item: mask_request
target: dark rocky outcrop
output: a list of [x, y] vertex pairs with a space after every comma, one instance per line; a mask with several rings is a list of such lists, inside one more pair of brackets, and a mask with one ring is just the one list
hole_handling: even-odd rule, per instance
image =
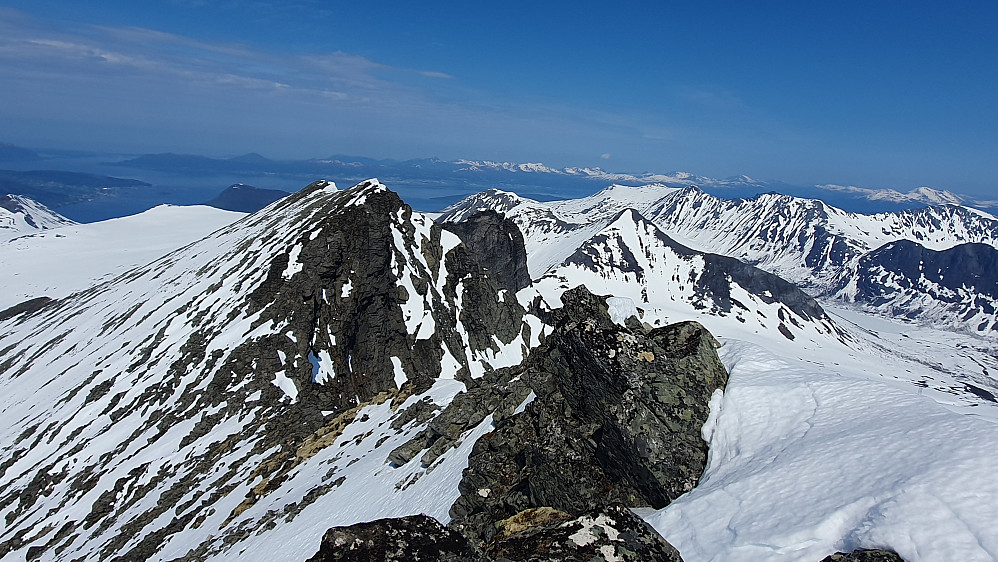
[[[461, 320], [472, 352], [495, 347], [493, 336], [507, 344], [520, 333], [523, 309], [512, 296], [499, 297], [499, 284], [463, 244], [443, 252], [440, 227], [429, 222], [425, 232], [417, 232], [412, 211], [397, 195], [375, 184], [365, 183], [353, 188], [321, 214], [322, 219], [302, 231], [294, 258], [302, 270], [289, 276], [287, 272], [293, 249], [272, 258], [267, 280], [250, 295], [250, 307], [261, 311], [260, 325], [270, 319], [277, 325], [288, 325], [294, 338], [276, 336], [272, 341], [252, 342], [232, 355], [250, 365], [256, 358], [277, 358], [276, 348], [297, 361], [297, 369], [287, 372], [301, 390], [299, 401], [310, 409], [342, 411], [396, 389], [394, 359], [399, 362], [415, 392], [426, 390], [440, 374], [440, 362], [444, 348], [465, 365], [456, 377], [471, 380], [464, 343], [456, 328]], [[420, 337], [407, 331], [403, 308], [411, 301], [420, 301], [436, 329]], [[316, 381], [321, 355], [330, 359], [325, 368], [337, 375], [324, 381]], [[287, 199], [288, 205], [321, 186], [316, 184]], [[262, 366], [266, 372], [282, 369], [280, 364]], [[457, 292], [462, 291], [462, 307], [455, 305]], [[353, 198], [364, 201], [362, 205], [342, 203]], [[408, 278], [412, 289], [406, 289], [400, 275]]]
[[440, 223], [443, 228], [456, 234], [475, 256], [481, 264], [495, 276], [503, 288], [515, 292], [529, 285], [531, 281], [527, 268], [527, 258], [522, 234], [514, 222], [491, 210], [487, 210], [474, 215], [460, 222], [444, 222]]
[[[549, 514], [550, 522], [524, 526], [523, 530], [515, 530], [524, 523], [509, 520], [502, 522], [505, 529], [513, 532], [503, 535], [491, 545], [489, 552], [494, 560], [569, 561], [613, 560], [620, 562], [682, 562], [681, 555], [650, 526], [623, 506], [614, 505], [564, 521], [559, 521], [556, 511], [553, 517]], [[524, 514], [514, 519], [525, 519]]]
[[681, 562], [680, 554], [646, 523], [622, 506], [617, 505], [576, 517], [547, 508], [531, 510], [502, 523], [504, 532], [493, 544], [489, 556], [477, 549], [459, 532], [445, 527], [434, 519], [424, 515], [384, 519], [329, 529], [324, 536], [319, 551], [306, 562], [329, 562], [340, 560], [359, 562], [399, 562], [424, 561], [469, 562], [512, 561], [551, 562], [609, 560], [621, 562]]
[[[726, 385], [727, 375], [716, 353], [717, 341], [698, 323], [686, 322], [648, 330], [632, 317], [624, 328], [611, 322], [604, 297], [594, 296], [582, 285], [562, 295], [563, 307], [547, 314], [547, 323], [555, 328], [519, 367], [494, 372], [454, 400], [414, 439], [393, 451], [388, 460], [401, 465], [420, 455], [423, 465], [431, 464], [465, 432], [492, 414], [494, 429], [476, 442], [459, 487], [461, 495], [451, 508], [452, 524], [488, 555], [510, 560], [569, 559], [584, 552], [567, 550], [564, 531], [587, 517], [623, 520], [633, 516], [623, 506], [660, 508], [694, 487], [705, 467], [707, 448], [701, 437], [713, 391]], [[650, 527], [627, 523], [635, 539], [652, 549], [634, 559], [672, 560], [672, 552]], [[538, 553], [552, 553], [549, 559]]]
[[461, 495], [450, 511], [456, 525], [463, 525], [471, 537], [487, 544], [497, 532], [496, 523], [531, 508], [548, 507], [576, 516], [614, 503], [660, 508], [694, 487], [705, 467], [707, 448], [699, 433], [709, 414], [708, 402], [713, 391], [724, 386], [728, 377], [716, 354], [716, 341], [700, 324], [689, 322], [645, 331], [634, 323], [631, 330], [611, 323], [603, 297], [594, 296], [583, 286], [563, 294], [564, 307], [554, 312], [555, 331], [529, 357], [517, 379], [536, 396], [519, 414], [494, 421], [495, 429], [476, 443], [460, 486]]
[[27, 300], [6, 309], [0, 312], [0, 321], [4, 321], [25, 314], [32, 314], [40, 310], [53, 301], [51, 298], [43, 296]]
[[821, 562], [905, 562], [898, 554], [890, 551], [875, 549], [861, 549], [846, 553], [838, 552], [821, 560]]
[[306, 562], [329, 562], [341, 560], [356, 562], [411, 562], [423, 561], [460, 562], [487, 562], [486, 558], [472, 547], [466, 538], [458, 532], [447, 528], [434, 519], [425, 515], [414, 515], [405, 517], [382, 519], [370, 522], [331, 528], [324, 534], [319, 551]]

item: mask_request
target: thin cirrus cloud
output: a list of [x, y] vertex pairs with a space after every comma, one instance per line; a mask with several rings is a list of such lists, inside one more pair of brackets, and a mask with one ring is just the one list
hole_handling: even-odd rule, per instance
[[392, 83], [374, 76], [374, 72], [388, 68], [361, 57], [340, 52], [317, 56], [276, 56], [236, 45], [215, 45], [164, 32], [135, 28], [88, 27], [86, 33], [54, 32], [33, 27], [23, 28], [7, 25], [0, 38], [0, 57], [8, 68], [30, 64], [36, 75], [47, 74], [54, 80], [94, 75], [110, 75], [135, 72], [145, 73], [153, 80], [181, 78], [185, 87], [204, 85], [228, 85], [237, 88], [274, 88], [315, 93], [331, 88], [335, 91], [349, 89], [367, 92], [386, 89]]
[[317, 128], [316, 121], [326, 121], [328, 129], [343, 132], [352, 127], [362, 127], [364, 114], [382, 122], [394, 116], [404, 128], [406, 117], [454, 114], [456, 109], [435, 101], [432, 90], [415, 86], [405, 76], [416, 76], [436, 80], [453, 78], [444, 72], [395, 68], [344, 51], [309, 55], [284, 55], [257, 50], [245, 45], [210, 43], [160, 31], [131, 27], [90, 26], [63, 31], [7, 9], [0, 14], [0, 80], [7, 85], [0, 93], [0, 115], [27, 128], [32, 121], [56, 123], [64, 119], [71, 130], [73, 119], [101, 125], [101, 130], [122, 132], [132, 126], [134, 136], [150, 134], [136, 127], [156, 127], [157, 115], [163, 115], [163, 128], [181, 129], [184, 121], [229, 129], [233, 138], [243, 136], [251, 118], [258, 125], [251, 127], [264, 137], [268, 127], [271, 138], [282, 136], [281, 127]]
[[588, 165], [607, 160], [599, 155], [613, 153], [620, 166], [637, 165], [635, 156], [660, 154], [661, 146], [641, 136], [660, 128], [645, 115], [628, 116], [598, 107], [581, 107], [556, 100], [487, 92], [441, 70], [396, 67], [343, 51], [312, 54], [287, 54], [260, 49], [248, 44], [212, 42], [140, 27], [81, 26], [67, 29], [0, 8], [0, 110], [0, 118], [7, 123], [4, 141], [73, 147], [79, 145], [116, 151], [176, 151], [227, 154], [255, 151], [278, 157], [320, 157], [335, 152], [386, 157], [468, 157], [517, 160], [545, 159], [556, 165]]

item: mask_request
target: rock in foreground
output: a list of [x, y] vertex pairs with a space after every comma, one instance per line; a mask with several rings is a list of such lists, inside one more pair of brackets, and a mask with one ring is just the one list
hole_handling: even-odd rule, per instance
[[680, 554], [648, 525], [624, 507], [618, 505], [574, 518], [564, 513], [548, 509], [530, 510], [503, 523], [504, 534], [495, 541], [489, 556], [482, 554], [460, 533], [443, 526], [434, 519], [424, 515], [385, 519], [330, 529], [324, 536], [320, 550], [307, 562], [330, 562], [340, 560], [363, 562], [441, 561], [452, 562], [483, 562], [515, 560], [528, 560], [537, 562], [611, 560], [622, 562], [681, 562]]

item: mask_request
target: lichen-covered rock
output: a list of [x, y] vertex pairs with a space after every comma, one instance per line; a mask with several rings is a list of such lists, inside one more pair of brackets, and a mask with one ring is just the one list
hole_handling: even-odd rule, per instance
[[682, 562], [679, 552], [667, 542], [649, 525], [622, 506], [614, 505], [565, 521], [557, 521], [528, 527], [512, 535], [499, 538], [489, 545], [488, 553], [492, 559], [503, 560], [541, 562], [546, 561], [578, 561], [653, 562]]
[[475, 550], [463, 535], [447, 528], [434, 519], [425, 515], [415, 515], [406, 517], [384, 519], [329, 529], [324, 535], [319, 551], [306, 562], [329, 562], [341, 560], [355, 562], [415, 562], [420, 561], [467, 562], [487, 562], [487, 558]]
[[563, 294], [563, 308], [554, 312], [555, 331], [527, 359], [517, 381], [536, 396], [519, 414], [495, 421], [495, 430], [477, 441], [460, 485], [461, 495], [450, 510], [456, 524], [481, 543], [489, 543], [497, 532], [496, 524], [530, 508], [549, 507], [575, 516], [615, 504], [661, 508], [694, 487], [705, 467], [707, 448], [699, 432], [709, 413], [708, 403], [713, 391], [726, 384], [727, 375], [716, 354], [717, 341], [700, 325], [690, 322], [649, 330], [623, 328], [611, 322], [604, 299], [580, 287]]
[[846, 553], [839, 552], [822, 559], [822, 562], [905, 562], [898, 554], [891, 551], [876, 549], [861, 549]]
[[319, 551], [306, 562], [330, 562], [340, 560], [359, 562], [447, 561], [452, 562], [529, 561], [533, 562], [600, 561], [629, 562], [682, 562], [679, 553], [645, 522], [622, 506], [614, 505], [576, 517], [548, 508], [531, 509], [504, 522], [506, 531], [488, 545], [488, 552], [482, 554], [461, 532], [443, 526], [433, 518], [423, 515], [384, 519], [329, 529], [324, 535]]

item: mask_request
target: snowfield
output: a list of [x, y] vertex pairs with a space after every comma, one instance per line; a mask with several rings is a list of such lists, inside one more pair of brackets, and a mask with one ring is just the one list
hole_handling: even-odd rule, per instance
[[0, 310], [34, 297], [62, 298], [120, 274], [131, 268], [144, 265], [172, 251], [202, 238], [246, 215], [206, 206], [182, 206], [161, 205], [139, 214], [95, 223], [62, 225], [0, 241], [0, 288]]
[[998, 478], [998, 434], [990, 420], [951, 412], [925, 396], [866, 378], [794, 365], [757, 345], [727, 339], [720, 354], [731, 374], [711, 435], [709, 466], [698, 487], [661, 511], [642, 513], [689, 561], [819, 560], [830, 552], [867, 548], [890, 548], [909, 561], [985, 561], [998, 559]]

